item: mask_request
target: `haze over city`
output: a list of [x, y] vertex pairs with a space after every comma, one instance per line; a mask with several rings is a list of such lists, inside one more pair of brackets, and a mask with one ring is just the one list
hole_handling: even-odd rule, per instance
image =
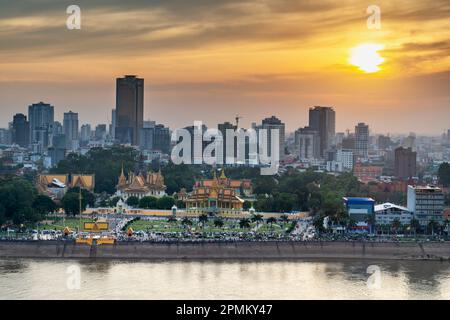
[[[450, 4], [446, 1], [377, 1], [381, 9], [381, 30], [367, 29], [367, 8], [370, 1], [220, 1], [98, 1], [76, 1], [81, 9], [82, 26], [80, 30], [68, 30], [65, 25], [67, 17], [66, 8], [69, 3], [48, 0], [40, 1], [3, 2], [0, 6], [0, 125], [6, 127], [15, 112], [26, 112], [28, 105], [41, 101], [55, 105], [55, 118], [61, 120], [63, 112], [70, 110], [80, 113], [80, 122], [107, 123], [115, 105], [115, 79], [125, 74], [136, 74], [145, 79], [145, 119], [152, 119], [174, 128], [190, 125], [195, 120], [201, 120], [210, 125], [233, 119], [238, 112], [242, 117], [241, 124], [247, 127], [265, 117], [275, 114], [286, 123], [287, 130], [292, 131], [308, 123], [307, 109], [315, 105], [332, 105], [338, 113], [337, 131], [351, 130], [358, 121], [368, 122], [374, 132], [441, 134], [447, 128], [449, 119], [450, 41]], [[350, 64], [352, 49], [367, 43], [376, 43], [381, 60], [378, 72], [369, 72]]]

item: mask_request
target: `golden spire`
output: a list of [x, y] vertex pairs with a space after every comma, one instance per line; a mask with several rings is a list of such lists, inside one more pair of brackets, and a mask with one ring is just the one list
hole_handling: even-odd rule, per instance
[[227, 179], [226, 175], [225, 174], [225, 169], [222, 167], [220, 178], [221, 179]]
[[126, 183], [126, 178], [124, 174], [124, 167], [122, 162], [121, 176], [120, 174], [119, 181], [119, 185], [125, 185]]

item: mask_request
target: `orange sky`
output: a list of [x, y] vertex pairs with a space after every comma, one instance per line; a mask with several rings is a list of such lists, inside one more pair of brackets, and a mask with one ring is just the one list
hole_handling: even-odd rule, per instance
[[[202, 120], [208, 124], [233, 120], [236, 113], [242, 114], [245, 127], [273, 113], [283, 120], [290, 131], [307, 124], [307, 109], [314, 105], [333, 105], [337, 112], [337, 129], [343, 131], [361, 121], [368, 122], [374, 132], [410, 132], [439, 134], [450, 127], [450, 3], [444, 0], [424, 1], [297, 1], [290, 0], [244, 1], [168, 1], [111, 0], [105, 1], [75, 1], [82, 9], [82, 30], [66, 30], [66, 7], [73, 2], [51, 0], [33, 1], [0, 3], [0, 126], [6, 126], [15, 112], [26, 112], [28, 104], [44, 101], [55, 105], [56, 119], [61, 120], [63, 111], [79, 111], [81, 121], [94, 124], [108, 121], [115, 102], [115, 78], [125, 74], [136, 74], [145, 79], [145, 117], [168, 125], [172, 128], [189, 125], [195, 120]], [[385, 46], [379, 53], [385, 60], [379, 72], [368, 74], [348, 64], [350, 49], [362, 43], [376, 43]], [[368, 30], [366, 7], [376, 3], [381, 9], [381, 30]]]

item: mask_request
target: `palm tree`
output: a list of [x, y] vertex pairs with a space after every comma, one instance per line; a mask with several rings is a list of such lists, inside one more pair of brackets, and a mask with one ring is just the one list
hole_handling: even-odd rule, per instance
[[266, 222], [269, 224], [270, 224], [270, 229], [273, 230], [273, 223], [277, 222], [277, 219], [274, 217], [269, 217]]
[[396, 236], [398, 232], [398, 230], [401, 226], [401, 223], [399, 219], [397, 218], [396, 218], [392, 221], [391, 225], [393, 230], [394, 229], [395, 231]]
[[431, 235], [434, 235], [434, 231], [435, 229], [438, 225], [438, 223], [432, 219], [431, 219], [428, 225], [428, 228], [431, 229]]
[[420, 225], [419, 221], [417, 219], [413, 218], [412, 217], [410, 224], [411, 229], [415, 230], [414, 231], [414, 236], [416, 239], [417, 231], [419, 229]]
[[184, 217], [182, 220], [182, 224], [185, 226], [192, 225], [192, 221], [187, 217]]
[[287, 215], [281, 215], [279, 219], [281, 223], [282, 222], [283, 223], [283, 227], [285, 227], [285, 225], [288, 221], [289, 219]]
[[178, 220], [174, 217], [169, 217], [168, 220], [169, 223], [173, 223], [177, 221]]
[[214, 226], [218, 228], [222, 228], [224, 224], [224, 222], [222, 218], [219, 217], [215, 219], [214, 222]]
[[201, 214], [199, 217], [199, 223], [203, 224], [202, 225], [202, 229], [204, 226], [208, 221], [208, 215], [204, 213], [205, 214]]
[[376, 219], [375, 214], [370, 214], [368, 217], [367, 222], [370, 226], [370, 228], [372, 232], [372, 233], [376, 233], [375, 230], [376, 223]]
[[251, 228], [250, 227], [250, 220], [246, 218], [244, 218], [239, 221], [240, 228], [245, 229]]
[[263, 220], [263, 216], [259, 214], [254, 214], [251, 219], [252, 221], [256, 223], [257, 227], [258, 227], [260, 222]]

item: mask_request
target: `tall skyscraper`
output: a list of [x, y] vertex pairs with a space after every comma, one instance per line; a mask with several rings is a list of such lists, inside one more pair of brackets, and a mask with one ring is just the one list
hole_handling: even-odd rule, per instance
[[369, 138], [369, 126], [364, 123], [359, 123], [355, 128], [355, 154], [356, 156], [361, 158], [366, 159], [368, 158]]
[[318, 131], [320, 138], [320, 156], [325, 158], [326, 150], [332, 146], [332, 143], [335, 136], [336, 128], [336, 117], [334, 109], [330, 107], [318, 106], [309, 109], [309, 127], [314, 130]]
[[144, 105], [144, 79], [140, 79], [133, 75], [127, 75], [123, 78], [116, 78], [116, 122], [115, 137], [119, 142], [124, 144], [139, 145], [140, 136], [140, 132], [143, 127]]
[[75, 150], [78, 148], [79, 144], [79, 128], [78, 113], [75, 113], [71, 111], [68, 111], [70, 112], [64, 113], [63, 126], [64, 132], [66, 139], [66, 148], [69, 150]]
[[51, 133], [51, 129], [53, 125], [54, 121], [54, 107], [49, 104], [42, 102], [38, 102], [40, 103], [33, 104], [28, 107], [28, 116], [30, 127], [30, 143], [35, 145], [39, 145], [38, 151], [42, 152], [42, 149], [48, 148]]
[[14, 115], [13, 119], [12, 130], [12, 142], [22, 147], [27, 147], [29, 146], [30, 132], [30, 128], [28, 120], [27, 122], [27, 117], [23, 114], [19, 113], [15, 115]]
[[406, 148], [400, 147], [395, 150], [395, 176], [400, 179], [410, 179], [416, 176], [417, 166], [416, 161], [417, 163], [417, 153], [413, 152], [411, 148]]

